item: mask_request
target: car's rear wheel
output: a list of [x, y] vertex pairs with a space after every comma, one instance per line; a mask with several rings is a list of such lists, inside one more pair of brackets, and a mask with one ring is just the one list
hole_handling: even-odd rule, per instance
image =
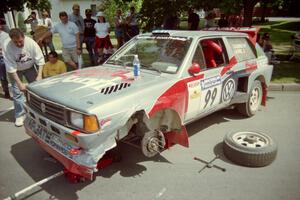
[[245, 166], [254, 167], [262, 167], [268, 165], [273, 162], [276, 157], [277, 153], [277, 145], [271, 137], [263, 133], [254, 132], [248, 131], [241, 131], [243, 132], [230, 133], [226, 135], [223, 142], [223, 146], [224, 154], [228, 159], [237, 164]]
[[255, 80], [250, 91], [249, 97], [246, 103], [238, 104], [237, 106], [237, 110], [242, 114], [248, 117], [255, 115], [255, 113], [259, 110], [262, 100], [262, 94], [263, 96], [262, 89], [261, 81]]

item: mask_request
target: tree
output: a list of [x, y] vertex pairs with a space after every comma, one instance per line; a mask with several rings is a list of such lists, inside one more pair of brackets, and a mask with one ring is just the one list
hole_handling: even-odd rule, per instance
[[50, 0], [26, 0], [24, 1], [28, 4], [26, 6], [32, 10], [45, 11], [43, 10], [47, 11], [50, 11], [52, 7], [50, 2], [48, 1]]
[[140, 13], [140, 19], [142, 23], [142, 26], [145, 31], [150, 31], [154, 28], [160, 28], [165, 18], [166, 17], [170, 15], [175, 15], [179, 17], [184, 11], [187, 11], [188, 4], [186, 0], [146, 0], [144, 1], [143, 1], [141, 9], [139, 15]]

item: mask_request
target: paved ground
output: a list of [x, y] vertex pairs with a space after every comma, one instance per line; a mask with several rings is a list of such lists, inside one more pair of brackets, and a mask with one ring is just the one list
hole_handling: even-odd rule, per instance
[[[270, 92], [268, 99], [268, 105], [251, 118], [245, 119], [231, 110], [220, 111], [187, 126], [191, 148], [186, 148], [176, 145], [172, 149], [164, 151], [160, 156], [152, 159], [145, 159], [140, 152], [133, 148], [125, 145], [121, 146], [123, 161], [110, 166], [97, 174], [96, 181], [77, 184], [70, 184], [62, 177], [57, 178], [30, 193], [26, 199], [35, 200], [53, 199], [74, 200], [78, 199], [135, 200], [156, 200], [205, 199], [222, 200], [226, 199], [237, 200], [264, 200], [268, 199], [277, 200], [293, 200], [300, 199], [300, 161], [299, 157], [300, 149], [299, 121], [300, 105], [300, 92]], [[12, 102], [0, 98], [0, 133], [1, 137], [0, 144], [0, 199], [1, 199], [61, 170], [61, 165], [48, 160], [48, 156], [24, 133], [23, 128], [15, 128], [13, 124], [12, 110], [1, 116], [1, 111], [12, 106]], [[238, 166], [232, 163], [223, 156], [221, 144], [223, 138], [226, 133], [240, 130], [251, 130], [265, 132], [272, 136], [278, 143], [279, 149], [277, 158], [271, 165], [263, 168], [250, 168]], [[206, 169], [200, 173], [197, 172], [205, 165], [193, 160], [194, 155], [206, 160], [212, 159], [215, 154], [221, 154], [221, 159], [214, 161], [219, 165], [226, 168], [226, 173], [216, 169]]]

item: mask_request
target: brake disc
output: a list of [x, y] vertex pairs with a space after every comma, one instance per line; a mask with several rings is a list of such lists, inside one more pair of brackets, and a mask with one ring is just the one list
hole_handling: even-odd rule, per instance
[[143, 137], [141, 141], [141, 146], [143, 154], [147, 157], [152, 157], [156, 155], [161, 152], [164, 148], [166, 143], [165, 140], [165, 138], [162, 132], [157, 130], [151, 130], [147, 132], [146, 132]]

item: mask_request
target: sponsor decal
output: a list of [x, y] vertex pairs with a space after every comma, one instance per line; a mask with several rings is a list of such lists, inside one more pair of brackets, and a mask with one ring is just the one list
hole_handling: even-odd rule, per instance
[[190, 99], [200, 98], [201, 94], [199, 90], [194, 90], [190, 95]]
[[209, 78], [203, 80], [202, 79], [200, 83], [201, 85], [201, 89], [203, 90], [216, 86], [221, 84], [221, 78], [220, 76], [217, 76]]
[[234, 95], [235, 87], [236, 87], [235, 85], [235, 81], [233, 79], [229, 79], [229, 81], [228, 79], [224, 85], [222, 93], [222, 101], [225, 102], [229, 101], [233, 96]]
[[100, 120], [100, 127], [103, 128], [110, 125], [111, 123], [111, 119], [109, 118], [104, 119]]
[[194, 81], [196, 82], [192, 82], [188, 83], [189, 90], [191, 88], [199, 87], [198, 86], [200, 85], [200, 81]]

